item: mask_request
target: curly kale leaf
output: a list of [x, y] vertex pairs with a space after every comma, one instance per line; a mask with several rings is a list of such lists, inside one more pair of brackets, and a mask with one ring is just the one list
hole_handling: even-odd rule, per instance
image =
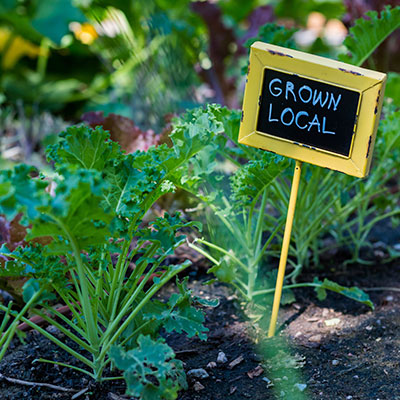
[[172, 254], [174, 249], [175, 249], [185, 241], [186, 236], [178, 233], [181, 230], [188, 227], [195, 227], [201, 231], [201, 224], [195, 221], [189, 222], [183, 222], [180, 217], [180, 213], [177, 213], [174, 217], [165, 212], [164, 217], [158, 218], [154, 221], [150, 223], [150, 228], [144, 229], [139, 232], [139, 236], [144, 240], [146, 240], [159, 243], [166, 254]]
[[12, 220], [20, 213], [27, 213], [27, 218], [23, 218], [21, 222], [27, 225], [27, 219], [36, 218], [39, 214], [37, 207], [47, 203], [48, 196], [43, 195], [44, 189], [49, 184], [40, 178], [31, 178], [31, 174], [35, 173], [35, 168], [22, 164], [17, 166], [12, 170], [6, 170], [0, 171], [0, 214], [4, 214], [8, 220]]
[[23, 247], [21, 246], [17, 248], [13, 251], [9, 251], [5, 245], [2, 245], [0, 249], [0, 255], [6, 259], [0, 270], [0, 276], [31, 277], [45, 281], [58, 280], [67, 272], [67, 266], [61, 262], [59, 257], [45, 255], [44, 246], [35, 243], [31, 243]]
[[166, 165], [169, 170], [173, 170], [198, 152], [206, 145], [210, 143], [215, 135], [223, 132], [224, 128], [222, 123], [214, 115], [219, 112], [220, 106], [213, 104], [205, 106], [206, 108], [199, 108], [189, 111], [179, 118], [175, 119], [174, 127], [170, 137], [173, 143], [173, 149], [175, 153], [175, 157], [166, 161]]
[[368, 19], [362, 18], [356, 20], [355, 25], [350, 30], [350, 34], [345, 39], [344, 44], [347, 48], [350, 54], [343, 54], [339, 55], [339, 60], [348, 63], [359, 66], [363, 64], [378, 46], [393, 32], [400, 27], [400, 5], [393, 8], [386, 6], [381, 12], [379, 16], [377, 11], [370, 11], [365, 14]]
[[162, 178], [162, 172], [158, 171], [158, 164], [153, 164], [153, 168], [151, 168], [151, 163], [140, 169], [134, 166], [136, 158], [132, 154], [127, 156], [116, 165], [107, 169], [104, 179], [108, 184], [104, 194], [104, 206], [113, 209], [117, 217], [113, 222], [113, 233], [114, 237], [124, 236], [133, 220], [136, 220], [138, 224], [141, 218], [153, 202], [149, 200], [149, 206], [145, 203], [157, 189], [160, 185]]
[[[179, 333], [185, 332], [190, 337], [197, 335], [200, 339], [205, 340], [207, 339], [206, 332], [208, 332], [208, 328], [204, 327], [204, 316], [201, 310], [196, 309], [193, 305], [196, 302], [200, 302], [197, 297], [192, 297], [192, 293], [187, 287], [187, 277], [180, 283], [177, 279], [177, 285], [179, 292], [171, 295], [168, 304], [168, 309], [165, 310], [156, 315], [148, 315], [147, 318], [155, 318], [158, 320], [162, 320], [163, 325], [167, 332], [175, 331]], [[211, 302], [207, 306], [215, 306], [219, 303]]]
[[252, 161], [241, 167], [231, 178], [231, 185], [234, 203], [237, 205], [250, 204], [257, 201], [262, 192], [288, 167], [289, 163], [285, 158], [265, 152], [260, 160]]
[[187, 388], [186, 380], [181, 360], [175, 360], [175, 355], [172, 349], [160, 339], [154, 341], [148, 336], [140, 335], [137, 341], [137, 348], [125, 352], [121, 346], [113, 346], [108, 354], [118, 369], [124, 370], [124, 376], [127, 386], [127, 394], [141, 399], [152, 400], [172, 400], [177, 398], [178, 391], [182, 388]]
[[30, 221], [33, 225], [27, 237], [28, 240], [49, 235], [53, 240], [47, 247], [50, 251], [60, 254], [71, 249], [71, 240], [76, 240], [79, 249], [86, 249], [90, 246], [105, 243], [110, 235], [109, 225], [114, 216], [112, 210], [104, 208], [101, 203], [106, 185], [99, 172], [92, 170], [70, 170], [63, 167], [60, 172], [63, 180], [56, 180], [56, 186], [54, 196], [49, 197], [46, 205], [38, 206], [39, 215]]
[[273, 23], [267, 23], [259, 28], [258, 37], [247, 40], [244, 46], [249, 48], [254, 42], [259, 41], [293, 49], [297, 49], [296, 43], [294, 39], [294, 34], [299, 30], [296, 28], [287, 28], [283, 26]]
[[105, 182], [109, 184], [103, 192], [103, 207], [111, 208], [116, 216], [113, 222], [111, 230], [115, 237], [126, 237], [129, 228], [135, 221], [137, 226], [143, 216], [160, 196], [175, 189], [172, 179], [174, 172], [211, 141], [214, 135], [224, 130], [222, 124], [215, 119], [214, 114], [220, 108], [216, 106], [208, 106], [204, 109], [200, 108], [192, 110], [176, 121], [171, 137], [174, 147], [170, 148], [165, 145], [150, 148], [146, 153], [138, 151], [129, 155], [123, 154], [118, 145], [110, 141], [108, 133], [99, 128], [94, 130], [84, 125], [68, 128], [62, 135], [62, 140], [48, 149], [48, 159], [54, 161], [58, 171], [62, 170], [64, 165], [73, 166], [80, 169], [96, 169], [102, 176]]
[[47, 156], [49, 161], [54, 161], [56, 167], [59, 168], [66, 164], [71, 166], [73, 165], [79, 168], [88, 169], [95, 169], [99, 171], [103, 171], [105, 167], [112, 164], [121, 157], [122, 153], [118, 144], [110, 140], [110, 136], [108, 132], [99, 127], [92, 129], [85, 125], [70, 126], [65, 131], [60, 134], [61, 139], [57, 144], [47, 147]]

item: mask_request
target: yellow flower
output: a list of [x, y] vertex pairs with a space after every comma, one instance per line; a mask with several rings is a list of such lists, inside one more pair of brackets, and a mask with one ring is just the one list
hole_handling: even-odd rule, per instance
[[2, 56], [2, 69], [9, 69], [13, 68], [20, 58], [24, 56], [28, 56], [32, 58], [36, 57], [40, 55], [47, 55], [48, 50], [40, 47], [25, 39], [20, 36], [16, 35], [14, 36], [10, 30], [5, 28], [0, 28], [0, 53], [6, 52]]
[[94, 26], [87, 22], [81, 24], [77, 22], [74, 22], [70, 24], [70, 28], [72, 32], [73, 32], [76, 39], [80, 41], [84, 44], [89, 45], [93, 43], [94, 41], [98, 36], [98, 34], [94, 27]]

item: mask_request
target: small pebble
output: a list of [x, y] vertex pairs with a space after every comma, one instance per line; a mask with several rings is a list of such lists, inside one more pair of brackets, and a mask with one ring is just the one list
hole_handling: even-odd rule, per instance
[[321, 334], [318, 334], [314, 335], [308, 338], [308, 341], [311, 342], [317, 343], [321, 341], [322, 340], [322, 336]]
[[195, 382], [193, 387], [196, 392], [200, 391], [205, 389], [205, 387], [199, 382], [197, 381]]
[[209, 375], [206, 370], [202, 368], [197, 368], [199, 369], [193, 369], [188, 371], [187, 374], [188, 377], [196, 378], [200, 379], [204, 379], [209, 377]]
[[339, 364], [339, 360], [334, 359], [333, 361], [332, 359], [332, 365], [335, 366]]
[[333, 319], [326, 320], [324, 321], [325, 325], [329, 327], [329, 326], [333, 326], [337, 325], [342, 321], [338, 318], [331, 318]]
[[209, 369], [212, 369], [217, 367], [217, 363], [214, 361], [212, 361], [208, 363], [206, 367]]
[[271, 380], [266, 377], [264, 377], [261, 379], [267, 383], [267, 388], [269, 388], [273, 386], [274, 386], [274, 384]]
[[218, 354], [217, 358], [217, 362], [222, 364], [227, 362], [228, 360], [224, 352], [220, 351]]

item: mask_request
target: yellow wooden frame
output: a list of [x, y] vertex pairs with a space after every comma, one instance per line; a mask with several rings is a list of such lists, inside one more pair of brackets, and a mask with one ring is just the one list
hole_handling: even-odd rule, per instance
[[[386, 80], [386, 74], [354, 66], [326, 58], [313, 55], [260, 42], [256, 42], [251, 47], [249, 68], [244, 98], [242, 120], [239, 133], [239, 143], [266, 150], [301, 161], [325, 167], [358, 177], [365, 177], [369, 172], [375, 139], [383, 100], [383, 96]], [[259, 107], [259, 98], [261, 94], [265, 67], [286, 73], [295, 73], [302, 77], [360, 92], [360, 99], [357, 114], [357, 123], [349, 157], [344, 156], [324, 150], [307, 148], [286, 139], [262, 133], [256, 130]]]

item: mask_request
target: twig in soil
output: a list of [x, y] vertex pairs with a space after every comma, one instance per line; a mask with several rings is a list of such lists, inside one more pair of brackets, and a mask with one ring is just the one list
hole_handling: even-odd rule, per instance
[[77, 390], [75, 389], [67, 388], [55, 385], [45, 383], [35, 382], [26, 381], [18, 379], [7, 377], [0, 373], [0, 379], [4, 379], [9, 382], [12, 383], [28, 386], [36, 386], [45, 387], [56, 390], [66, 392], [77, 392]]
[[80, 391], [71, 397], [71, 400], [74, 400], [78, 398], [89, 390], [88, 386], [87, 388], [85, 388]]
[[340, 371], [335, 375], [338, 376], [339, 376], [352, 371], [356, 369], [361, 366], [361, 364], [357, 364], [357, 365], [351, 367]]
[[200, 351], [197, 349], [189, 349], [185, 350], [175, 351], [176, 356], [177, 355], [182, 354], [186, 354], [197, 353]]

